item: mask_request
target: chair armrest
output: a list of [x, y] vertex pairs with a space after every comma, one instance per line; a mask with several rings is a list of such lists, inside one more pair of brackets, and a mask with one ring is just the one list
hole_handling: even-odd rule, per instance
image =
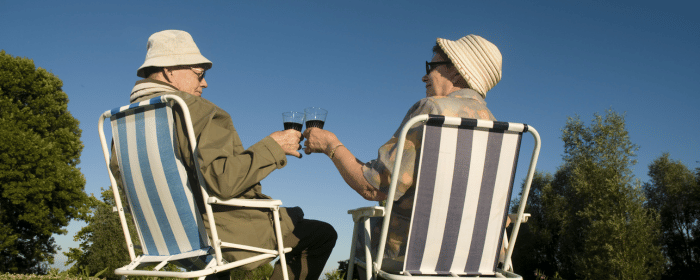
[[214, 197], [209, 197], [207, 202], [210, 204], [214, 204], [232, 206], [246, 207], [261, 208], [271, 208], [276, 207], [282, 205], [281, 200], [265, 199], [236, 199], [222, 200], [218, 198]]
[[364, 217], [383, 217], [385, 212], [385, 208], [380, 206], [373, 206], [369, 207], [363, 207], [355, 209], [349, 210], [348, 209], [348, 214], [351, 214], [353, 217], [353, 221], [356, 222], [361, 218]]
[[[531, 215], [530, 213], [523, 213], [522, 223], [527, 223], [528, 220]], [[513, 223], [517, 220], [518, 214], [516, 213], [514, 214], [510, 214], [508, 215], [511, 220], [512, 224]]]

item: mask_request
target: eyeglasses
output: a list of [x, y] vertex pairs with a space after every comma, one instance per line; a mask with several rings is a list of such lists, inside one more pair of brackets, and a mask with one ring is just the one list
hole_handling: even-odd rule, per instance
[[201, 71], [203, 72], [198, 72], [194, 70], [196, 68], [192, 67], [189, 67], [189, 69], [195, 73], [197, 75], [200, 82], [205, 78], [206, 70]]
[[426, 75], [429, 75], [431, 71], [435, 69], [437, 66], [442, 65], [447, 65], [452, 64], [448, 61], [430, 62], [426, 61]]

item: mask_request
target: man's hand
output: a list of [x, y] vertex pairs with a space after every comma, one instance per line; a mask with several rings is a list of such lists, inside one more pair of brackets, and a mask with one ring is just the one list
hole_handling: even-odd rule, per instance
[[300, 141], [301, 142], [303, 138], [299, 131], [292, 129], [281, 131], [277, 131], [269, 135], [278, 143], [282, 148], [286, 155], [291, 155], [301, 159], [302, 155], [297, 151], [301, 149]]

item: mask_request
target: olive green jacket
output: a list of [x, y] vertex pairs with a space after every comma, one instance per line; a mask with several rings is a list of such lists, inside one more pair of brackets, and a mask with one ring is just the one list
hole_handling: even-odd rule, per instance
[[[197, 161], [210, 196], [215, 196], [222, 199], [238, 198], [251, 199], [269, 199], [270, 197], [262, 193], [260, 181], [276, 169], [284, 167], [287, 161], [285, 153], [279, 145], [269, 135], [245, 150], [229, 114], [208, 100], [178, 91], [171, 92], [161, 91], [140, 96], [133, 102], [138, 102], [166, 94], [172, 94], [181, 97], [188, 106], [198, 147]], [[218, 234], [222, 241], [276, 250], [276, 242], [271, 211], [265, 210], [212, 205]], [[188, 138], [181, 120], [182, 113], [177, 105], [174, 111], [179, 153], [187, 171], [191, 186], [199, 186]], [[289, 214], [286, 208], [280, 208], [281, 227], [283, 238], [293, 231], [295, 222], [303, 218], [303, 214], [299, 208], [290, 208]], [[258, 254], [237, 250], [224, 250], [224, 258], [230, 262]], [[207, 231], [211, 237], [209, 224], [201, 195], [196, 189], [192, 190], [205, 223]], [[116, 158], [113, 151], [111, 166], [117, 180], [121, 179]], [[144, 79], [136, 83], [155, 83], [166, 84], [152, 79]], [[244, 267], [250, 269], [266, 261], [261, 261]]]

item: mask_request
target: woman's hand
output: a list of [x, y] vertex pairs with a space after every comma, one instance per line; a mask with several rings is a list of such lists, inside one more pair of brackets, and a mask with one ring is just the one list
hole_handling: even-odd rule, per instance
[[308, 128], [304, 131], [303, 136], [306, 140], [304, 144], [304, 151], [306, 154], [317, 153], [323, 153], [328, 154], [333, 146], [341, 143], [336, 136], [332, 132], [314, 127], [311, 128]]

